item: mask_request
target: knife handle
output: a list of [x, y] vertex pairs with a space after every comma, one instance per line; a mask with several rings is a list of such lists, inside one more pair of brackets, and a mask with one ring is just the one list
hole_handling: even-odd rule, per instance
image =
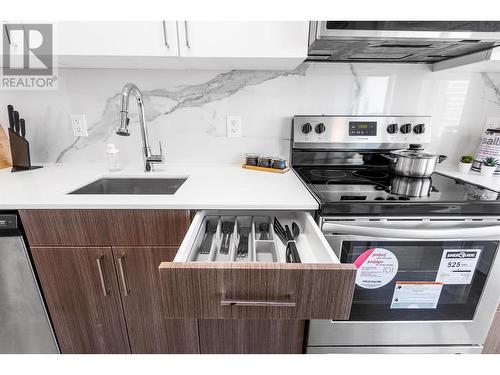
[[13, 131], [14, 127], [14, 114], [13, 116], [14, 109], [12, 105], [8, 105], [7, 107], [8, 111], [9, 122], [9, 126]]
[[18, 111], [14, 111], [13, 113], [14, 117], [14, 130], [18, 135], [19, 133], [19, 126], [20, 128], [19, 121], [19, 113]]
[[291, 253], [290, 248], [291, 247], [287, 246], [286, 247], [285, 253], [286, 263], [294, 263], [294, 261]]
[[20, 120], [20, 133], [21, 137], [25, 138], [25, 121], [22, 117]]

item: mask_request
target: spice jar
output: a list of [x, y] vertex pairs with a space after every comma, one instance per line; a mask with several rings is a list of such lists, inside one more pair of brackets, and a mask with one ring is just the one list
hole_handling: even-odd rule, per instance
[[286, 168], [286, 159], [277, 157], [274, 157], [272, 161], [272, 168], [277, 169], [281, 169], [281, 170]]
[[246, 165], [249, 165], [256, 166], [258, 162], [258, 155], [254, 154], [246, 154]]
[[270, 168], [272, 163], [272, 157], [268, 156], [259, 156], [258, 159], [258, 166], [263, 167]]

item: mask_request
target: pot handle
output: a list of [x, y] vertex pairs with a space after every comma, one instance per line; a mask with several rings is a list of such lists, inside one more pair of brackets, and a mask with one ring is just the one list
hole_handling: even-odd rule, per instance
[[447, 159], [447, 156], [445, 155], [439, 155], [437, 161], [439, 163], [440, 163]]
[[397, 161], [397, 157], [393, 157], [386, 154], [382, 154], [380, 155], [387, 159], [392, 163], [396, 163]]

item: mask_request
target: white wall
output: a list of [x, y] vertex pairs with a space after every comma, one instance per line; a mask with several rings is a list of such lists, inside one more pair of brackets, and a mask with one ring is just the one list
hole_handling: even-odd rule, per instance
[[[460, 154], [475, 152], [486, 116], [500, 117], [500, 74], [431, 72], [427, 65], [364, 64], [303, 64], [293, 72], [257, 71], [189, 71], [82, 69], [60, 69], [59, 74], [59, 89], [55, 91], [0, 91], [0, 121], [6, 129], [8, 123], [6, 106], [11, 103], [27, 121], [27, 137], [32, 145], [32, 157], [35, 162], [94, 162], [103, 160], [104, 145], [110, 141], [118, 144], [124, 160], [139, 162], [141, 158], [141, 142], [136, 115], [131, 118], [131, 137], [115, 136], [113, 129], [117, 125], [121, 87], [128, 81], [136, 83], [146, 96], [146, 108], [150, 126], [150, 135], [155, 152], [158, 138], [162, 139], [167, 162], [240, 162], [245, 152], [255, 152], [288, 157], [291, 117], [295, 114], [384, 114], [433, 115], [433, 135], [430, 149], [437, 153], [450, 155], [447, 163], [455, 163]], [[90, 137], [78, 139], [73, 136], [69, 121], [69, 113], [85, 113]], [[241, 115], [243, 119], [243, 138], [226, 138], [226, 115]], [[135, 104], [130, 107], [135, 112]]]

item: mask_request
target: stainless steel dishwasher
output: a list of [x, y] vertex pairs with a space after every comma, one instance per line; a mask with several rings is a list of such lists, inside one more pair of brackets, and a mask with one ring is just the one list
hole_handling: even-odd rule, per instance
[[0, 354], [11, 353], [59, 353], [58, 346], [42, 298], [23, 237], [18, 215], [14, 212], [0, 212]]

